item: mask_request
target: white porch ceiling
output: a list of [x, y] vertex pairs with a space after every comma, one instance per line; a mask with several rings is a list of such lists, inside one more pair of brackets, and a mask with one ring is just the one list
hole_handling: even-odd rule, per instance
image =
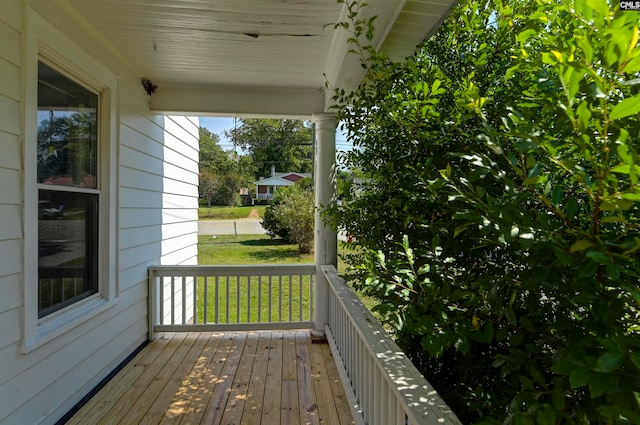
[[[62, 5], [123, 59], [139, 76], [148, 78], [160, 87], [152, 97], [152, 108], [160, 112], [250, 116], [305, 116], [326, 110], [329, 94], [321, 92], [327, 78], [333, 87], [351, 88], [360, 80], [362, 71], [357, 59], [347, 52], [347, 33], [327, 25], [344, 19], [344, 6], [333, 0], [57, 0]], [[419, 43], [434, 30], [448, 13], [455, 0], [368, 0], [367, 14], [377, 15], [377, 45], [396, 57], [408, 56]]]

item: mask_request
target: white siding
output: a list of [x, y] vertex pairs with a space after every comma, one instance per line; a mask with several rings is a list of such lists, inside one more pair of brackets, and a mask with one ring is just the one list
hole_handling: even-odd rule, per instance
[[[22, 295], [21, 268], [22, 260], [21, 245], [22, 229], [21, 206], [21, 182], [20, 173], [21, 165], [20, 142], [21, 131], [20, 102], [21, 98], [20, 89], [21, 85], [20, 66], [22, 61], [21, 48], [21, 28], [22, 20], [20, 0], [0, 1], [0, 70], [0, 152], [0, 206], [0, 300], [0, 388], [8, 387], [11, 392], [16, 392], [14, 388], [6, 384], [20, 368], [10, 361], [15, 359], [21, 343], [21, 299]], [[0, 423], [2, 423], [3, 412], [9, 406], [4, 399], [0, 398]], [[2, 390], [0, 397], [4, 395]]]
[[[147, 338], [147, 266], [161, 264], [195, 264], [197, 260], [197, 201], [198, 121], [192, 118], [153, 116], [149, 110], [149, 99], [140, 84], [139, 77], [106, 50], [57, 6], [56, 2], [40, 0], [1, 0], [0, 5], [0, 180], [0, 357], [0, 424], [53, 424]], [[23, 275], [25, 239], [23, 235], [24, 175], [22, 152], [25, 139], [24, 109], [28, 101], [23, 96], [26, 81], [22, 65], [28, 52], [23, 52], [24, 19], [29, 7], [63, 30], [66, 36], [118, 77], [117, 131], [117, 193], [111, 193], [117, 204], [117, 257], [101, 259], [118, 266], [116, 299], [109, 306], [77, 324], [44, 344], [23, 353], [24, 325], [22, 295], [26, 286]], [[37, 255], [36, 246], [31, 255]]]

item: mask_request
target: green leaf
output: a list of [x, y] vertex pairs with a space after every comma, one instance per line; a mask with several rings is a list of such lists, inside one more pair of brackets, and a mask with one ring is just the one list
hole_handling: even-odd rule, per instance
[[554, 205], [556, 205], [560, 203], [564, 194], [562, 188], [558, 186], [557, 186], [553, 188], [552, 195], [552, 201]]
[[515, 313], [511, 307], [506, 307], [504, 311], [504, 314], [507, 319], [511, 324], [516, 325], [517, 323], [517, 319]]
[[430, 266], [429, 264], [425, 264], [418, 269], [417, 274], [418, 275], [420, 275], [428, 273], [430, 270]]
[[541, 167], [539, 162], [535, 162], [535, 163], [528, 173], [528, 177], [532, 177], [539, 176], [541, 172]]
[[623, 143], [619, 143], [617, 147], [617, 150], [618, 154], [622, 160], [626, 163], [631, 163], [633, 157], [629, 154], [629, 150], [627, 145]]
[[636, 73], [636, 72], [640, 71], [640, 55], [636, 55], [633, 59], [628, 62], [623, 69], [623, 72], [630, 74]]
[[437, 79], [433, 82], [433, 83], [431, 91], [432, 95], [438, 95], [446, 92], [446, 90], [445, 89], [440, 87], [441, 85], [441, 81]]
[[601, 15], [605, 15], [605, 16], [609, 14], [609, 6], [606, 0], [587, 0], [587, 5], [599, 14]]
[[552, 402], [554, 407], [559, 411], [565, 410], [564, 409], [566, 399], [565, 395], [561, 388], [558, 386], [553, 389], [552, 398]]
[[597, 251], [591, 251], [586, 254], [586, 258], [587, 257], [594, 261], [594, 262], [607, 264], [611, 263], [611, 259], [605, 254], [601, 252]]
[[584, 131], [588, 128], [590, 119], [592, 115], [587, 102], [583, 100], [580, 104], [576, 111], [578, 116], [578, 122], [580, 130]]
[[593, 242], [589, 240], [585, 239], [584, 239], [576, 241], [571, 247], [570, 250], [571, 253], [585, 250], [586, 249], [595, 246]]
[[518, 65], [516, 65], [508, 69], [505, 75], [505, 79], [507, 80], [511, 79], [520, 66]]
[[632, 201], [640, 201], [640, 192], [636, 192], [623, 192], [620, 196], [624, 199]]
[[528, 29], [524, 31], [523, 31], [517, 35], [516, 40], [518, 43], [522, 43], [527, 41], [531, 36], [538, 34], [538, 31], [532, 29]]
[[470, 227], [473, 225], [470, 223], [468, 223], [457, 227], [456, 228], [454, 232], [454, 238], [458, 236], [460, 234], [464, 232]]
[[609, 116], [610, 120], [617, 120], [629, 116], [634, 115], [640, 112], [640, 94], [632, 97], [624, 99], [614, 107]]
[[638, 371], [640, 371], [640, 353], [636, 352], [632, 352], [634, 353], [630, 353], [630, 357], [632, 362]]
[[625, 217], [619, 216], [611, 216], [605, 218], [600, 221], [602, 223], [626, 223], [627, 221]]
[[624, 361], [624, 354], [619, 352], [607, 352], [598, 359], [596, 367], [596, 371], [606, 373], [610, 373], [619, 369], [622, 365]]
[[626, 174], [630, 174], [631, 168], [632, 167], [628, 164], [622, 164], [612, 168], [610, 171], [615, 173]]
[[579, 388], [584, 386], [588, 384], [593, 374], [591, 370], [584, 368], [579, 368], [572, 371], [570, 375], [569, 380], [571, 388]]
[[527, 369], [529, 373], [536, 383], [542, 387], [546, 387], [546, 383], [543, 375], [539, 370], [534, 367], [530, 365], [527, 368]]
[[565, 210], [566, 214], [569, 219], [573, 219], [576, 215], [579, 210], [579, 206], [576, 199], [572, 197], [568, 201], [566, 205]]
[[590, 394], [592, 398], [596, 398], [605, 393], [609, 386], [611, 380], [609, 375], [600, 373], [595, 373], [592, 377], [589, 383]]
[[608, 199], [603, 199], [600, 205], [600, 209], [603, 211], [625, 211], [630, 209], [634, 205], [633, 201], [629, 200], [614, 198], [610, 198]]

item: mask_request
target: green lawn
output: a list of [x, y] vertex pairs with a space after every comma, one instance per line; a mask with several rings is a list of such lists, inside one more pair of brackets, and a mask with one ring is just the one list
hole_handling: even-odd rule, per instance
[[[312, 298], [309, 276], [263, 277], [252, 277], [250, 283], [248, 277], [236, 277], [222, 277], [198, 278], [198, 320], [201, 324], [206, 314], [208, 323], [247, 323], [268, 322], [311, 321], [311, 314], [310, 303]], [[205, 286], [208, 290], [205, 298]], [[207, 304], [206, 312], [204, 308]]]
[[218, 265], [247, 264], [284, 264], [313, 263], [314, 259], [313, 255], [299, 255], [297, 245], [284, 243], [278, 239], [272, 239], [266, 235], [237, 235], [204, 236], [200, 235], [198, 244], [199, 254], [199, 264]]
[[[290, 279], [287, 275], [281, 279], [273, 278], [270, 285], [268, 278], [264, 278], [260, 281], [253, 277], [250, 284], [247, 277], [218, 278], [210, 278], [206, 280], [207, 292], [207, 309], [206, 313], [208, 322], [227, 323], [268, 322], [310, 320], [308, 312], [311, 299], [309, 278], [294, 276]], [[199, 236], [199, 264], [216, 265], [259, 264], [312, 264], [314, 260], [313, 255], [300, 256], [296, 245], [286, 244], [279, 240], [273, 240], [267, 235], [225, 235], [221, 236]], [[205, 282], [204, 278], [198, 278], [198, 321], [202, 322], [205, 314], [204, 310], [205, 298], [204, 292]], [[216, 293], [219, 301], [217, 311], [215, 307]], [[268, 302], [271, 298], [271, 313], [269, 313]], [[229, 293], [229, 305], [225, 302]], [[242, 296], [238, 300], [238, 290]], [[259, 298], [263, 299], [259, 306]], [[301, 317], [300, 308], [303, 312]]]
[[[260, 282], [254, 277], [250, 285], [246, 278], [232, 278], [228, 281], [222, 278], [211, 278], [207, 279], [207, 320], [211, 322], [228, 323], [241, 323], [247, 323], [247, 313], [250, 312], [250, 322], [258, 322], [258, 293], [262, 294], [260, 321], [276, 321], [299, 320], [301, 303], [304, 312], [309, 311], [310, 296], [309, 279], [304, 276], [301, 282], [296, 275], [290, 280], [286, 276], [281, 281], [273, 279], [270, 286], [267, 278]], [[283, 243], [280, 239], [272, 239], [266, 235], [224, 235], [220, 236], [199, 236], [199, 264], [208, 265], [269, 264], [311, 264], [315, 261], [313, 255], [299, 255], [296, 245]], [[204, 278], [198, 278], [198, 321], [202, 322], [204, 315]], [[370, 308], [375, 304], [375, 300], [360, 295], [363, 302]], [[238, 289], [243, 294], [251, 293], [249, 306], [246, 295], [241, 297], [238, 310]], [[271, 294], [272, 313], [269, 318], [267, 303]], [[220, 301], [216, 318], [215, 297], [216, 292]], [[228, 308], [225, 302], [228, 291], [230, 302]], [[343, 262], [339, 260], [339, 268], [345, 267]], [[339, 253], [343, 250], [342, 243], [339, 243]], [[308, 320], [305, 314], [301, 320]], [[227, 310], [230, 314], [227, 321]], [[288, 317], [291, 310], [292, 317]]]
[[258, 205], [254, 206], [228, 207], [215, 206], [210, 208], [206, 207], [199, 207], [198, 214], [199, 219], [212, 220], [236, 220], [250, 217], [251, 213], [255, 210], [254, 214], [258, 213], [254, 218], [261, 218], [263, 217], [266, 206], [262, 205]]

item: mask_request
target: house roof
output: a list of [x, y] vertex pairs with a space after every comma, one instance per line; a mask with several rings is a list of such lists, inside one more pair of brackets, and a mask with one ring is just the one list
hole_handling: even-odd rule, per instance
[[295, 182], [285, 179], [281, 177], [274, 176], [274, 177], [265, 178], [261, 180], [254, 182], [255, 185], [262, 186], [289, 186], [295, 184]]
[[[255, 117], [266, 116], [308, 118], [311, 114], [325, 111], [330, 102], [331, 92], [321, 90], [327, 81], [331, 87], [351, 89], [360, 81], [363, 72], [357, 57], [348, 53], [347, 39], [352, 35], [347, 31], [328, 24], [344, 21], [346, 14], [345, 5], [331, 0], [57, 0], [61, 5], [116, 56], [123, 60], [138, 76], [147, 78], [159, 87], [151, 99], [151, 109], [163, 113]], [[437, 28], [455, 2], [451, 0], [368, 0], [364, 14], [377, 16], [375, 45], [397, 58], [411, 54], [417, 44]]]
[[299, 176], [303, 178], [307, 177], [311, 177], [311, 173], [307, 173], [289, 172], [275, 172], [274, 176], [277, 177], [283, 177], [283, 178], [288, 176], [295, 175]]
[[278, 172], [272, 171], [272, 176], [265, 178], [260, 178], [262, 179], [253, 183], [259, 185], [264, 185], [269, 186], [276, 185], [284, 185], [288, 186], [294, 184], [296, 180], [287, 179], [288, 176], [298, 176], [301, 178], [312, 177], [311, 173], [285, 172]]

